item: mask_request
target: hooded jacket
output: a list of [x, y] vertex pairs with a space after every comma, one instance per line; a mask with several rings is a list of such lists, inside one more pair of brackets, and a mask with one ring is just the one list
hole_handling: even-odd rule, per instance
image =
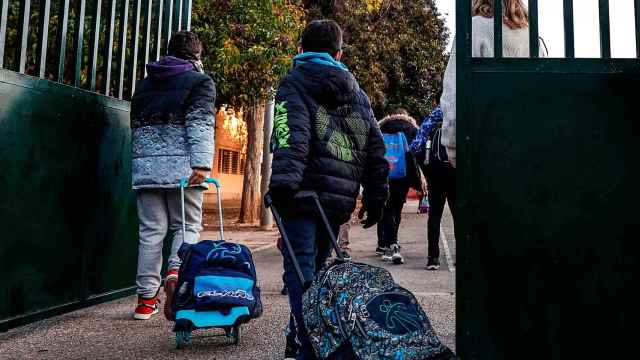
[[[415, 119], [410, 116], [402, 114], [394, 114], [384, 118], [378, 123], [383, 134], [394, 134], [400, 132], [402, 132], [407, 140], [408, 144], [411, 144], [416, 137], [418, 132], [418, 128]], [[420, 192], [422, 185], [420, 173], [417, 162], [412, 152], [408, 151], [405, 155], [407, 168], [407, 176], [402, 179], [394, 179], [390, 180], [390, 187], [399, 189], [411, 187]]]
[[138, 83], [131, 105], [132, 153], [132, 175], [133, 189], [164, 188], [174, 188], [178, 186], [181, 178], [190, 176], [193, 168], [210, 170], [213, 162], [215, 115], [214, 108], [216, 92], [214, 83], [210, 77], [199, 71], [197, 64], [183, 59], [167, 56], [156, 62], [147, 65], [148, 76]]
[[[367, 206], [384, 206], [388, 195], [388, 164], [384, 156], [385, 148], [382, 136], [372, 111], [368, 97], [360, 88], [354, 77], [344, 66], [325, 53], [304, 53], [294, 58], [294, 66], [285, 77], [279, 86], [276, 98], [276, 117], [271, 142], [273, 157], [270, 191], [291, 194], [304, 190], [312, 190], [318, 193], [321, 203], [329, 216], [345, 222], [355, 208], [361, 184], [363, 188], [363, 203]], [[285, 208], [298, 210], [305, 204], [276, 204]]]

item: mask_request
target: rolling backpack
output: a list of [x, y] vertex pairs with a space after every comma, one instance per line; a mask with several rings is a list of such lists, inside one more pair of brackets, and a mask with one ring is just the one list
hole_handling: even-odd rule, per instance
[[386, 150], [385, 155], [390, 167], [389, 176], [390, 179], [399, 179], [407, 177], [407, 162], [406, 155], [409, 150], [408, 142], [403, 132], [399, 132], [392, 134], [383, 134], [383, 137]]
[[250, 250], [246, 246], [220, 240], [204, 240], [194, 244], [183, 243], [177, 255], [183, 260], [172, 304], [174, 314], [181, 310], [208, 311], [220, 311], [225, 312], [233, 307], [246, 306], [249, 310], [249, 318], [258, 318], [262, 312], [262, 306], [255, 267]]
[[[207, 178], [204, 182], [213, 184], [217, 187], [218, 209], [220, 224], [220, 240], [202, 240], [193, 244], [183, 243], [178, 251], [178, 255], [182, 261], [179, 271], [179, 275], [171, 301], [171, 309], [177, 349], [182, 349], [190, 344], [193, 330], [217, 328], [224, 330], [227, 338], [234, 344], [238, 344], [241, 336], [241, 326], [252, 319], [260, 317], [263, 311], [256, 269], [250, 249], [243, 245], [225, 241], [223, 228], [224, 222], [219, 179]], [[184, 202], [184, 191], [187, 186], [187, 177], [180, 180], [182, 220], [182, 233], [183, 239], [186, 229]]]
[[[304, 324], [318, 359], [331, 359], [339, 355], [341, 359], [384, 360], [450, 360], [457, 359], [451, 350], [441, 343], [431, 325], [426, 314], [413, 294], [396, 283], [390, 273], [384, 268], [348, 261], [343, 258], [328, 220], [322, 208], [317, 195], [313, 192], [305, 192], [296, 199], [309, 198], [313, 200], [330, 236], [337, 258], [334, 262], [320, 271], [303, 296], [303, 312]], [[264, 204], [271, 209], [282, 236], [286, 251], [293, 255], [292, 247], [282, 225], [282, 219], [267, 197]], [[296, 259], [292, 256], [299, 279], [305, 286], [303, 277]]]
[[327, 359], [336, 351], [348, 344], [354, 356], [359, 359], [376, 360], [447, 360], [456, 358], [449, 348], [440, 342], [429, 321], [428, 317], [413, 294], [396, 283], [388, 271], [382, 268], [361, 263], [345, 262], [334, 264], [324, 269], [303, 296], [304, 322], [317, 355], [322, 359]]

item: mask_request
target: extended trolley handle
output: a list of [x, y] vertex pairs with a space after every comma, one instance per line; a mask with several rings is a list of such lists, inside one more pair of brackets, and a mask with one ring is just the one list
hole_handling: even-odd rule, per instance
[[[313, 191], [302, 191], [295, 194], [294, 199], [302, 201], [305, 200], [312, 200], [326, 228], [326, 230], [330, 238], [331, 244], [336, 254], [336, 260], [339, 262], [347, 262], [342, 253], [337, 242], [337, 239], [327, 216], [321, 204], [317, 193]], [[264, 204], [266, 208], [270, 208], [280, 232], [286, 249], [291, 259], [299, 279], [304, 289], [308, 285], [302, 272], [285, 229], [282, 219], [278, 211], [274, 205], [271, 196], [266, 195]]]
[[[205, 183], [210, 184], [214, 184], [216, 188], [218, 206], [219, 214], [219, 218], [220, 240], [224, 240], [223, 219], [223, 211], [221, 199], [221, 185], [218, 179], [208, 177], [205, 179]], [[188, 180], [185, 176], [185, 178], [180, 179], [181, 201], [182, 223], [182, 234], [183, 242], [185, 239], [186, 230], [185, 207], [184, 190], [188, 185]]]

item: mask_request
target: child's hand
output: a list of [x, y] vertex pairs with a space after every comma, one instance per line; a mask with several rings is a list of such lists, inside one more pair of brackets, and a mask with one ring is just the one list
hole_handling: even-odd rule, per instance
[[203, 169], [193, 169], [192, 175], [190, 176], [188, 184], [191, 185], [198, 185], [203, 183], [207, 177], [208, 175], [208, 171]]

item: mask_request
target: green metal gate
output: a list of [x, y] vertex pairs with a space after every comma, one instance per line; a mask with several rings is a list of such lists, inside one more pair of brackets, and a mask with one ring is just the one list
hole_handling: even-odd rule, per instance
[[[457, 0], [457, 88], [459, 199], [457, 290], [457, 348], [462, 359], [614, 359], [631, 349], [637, 329], [638, 302], [634, 295], [638, 283], [637, 268], [640, 258], [637, 251], [640, 195], [637, 145], [640, 132], [639, 110], [640, 61], [636, 59], [610, 59], [609, 0], [599, 0], [600, 19], [601, 59], [574, 59], [573, 6], [580, 6], [582, 1], [564, 0], [566, 59], [538, 59], [538, 0], [529, 0], [530, 15], [531, 59], [509, 59], [501, 57], [501, 19], [496, 19], [495, 58], [471, 58], [470, 0]], [[635, 0], [635, 18], [638, 56], [640, 52], [640, 1]], [[502, 5], [498, 0], [496, 14]]]
[[173, 31], [190, 28], [191, 0], [38, 0], [0, 0], [0, 230], [0, 260], [4, 276], [0, 284], [0, 331], [48, 316], [132, 293], [137, 259], [137, 225], [130, 173], [129, 99], [135, 88], [135, 81], [144, 76], [144, 64], [166, 52], [167, 40]]

